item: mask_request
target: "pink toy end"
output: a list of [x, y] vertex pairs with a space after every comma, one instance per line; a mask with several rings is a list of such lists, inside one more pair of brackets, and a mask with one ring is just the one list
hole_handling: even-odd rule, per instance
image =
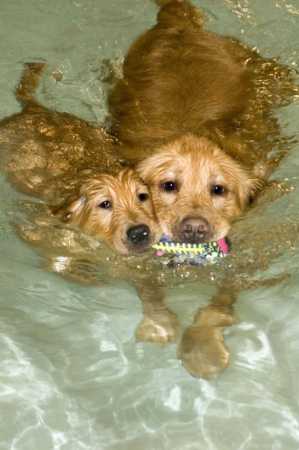
[[223, 238], [217, 241], [217, 242], [220, 249], [223, 253], [224, 254], [230, 253], [229, 252], [229, 247], [225, 238]]

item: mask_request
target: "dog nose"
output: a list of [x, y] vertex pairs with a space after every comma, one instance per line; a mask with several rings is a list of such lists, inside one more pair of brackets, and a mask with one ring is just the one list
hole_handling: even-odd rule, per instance
[[197, 243], [204, 242], [208, 241], [211, 237], [211, 228], [207, 220], [202, 217], [186, 217], [181, 223], [179, 232], [181, 241], [188, 243]]
[[127, 231], [127, 236], [130, 243], [136, 246], [140, 245], [144, 245], [148, 243], [149, 242], [150, 234], [150, 230], [148, 226], [143, 224], [141, 224], [136, 226], [130, 227]]

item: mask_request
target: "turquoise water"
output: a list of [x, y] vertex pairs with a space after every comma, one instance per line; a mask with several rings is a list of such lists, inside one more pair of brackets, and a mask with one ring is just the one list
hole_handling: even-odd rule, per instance
[[[298, 181], [298, 145], [294, 144], [291, 152], [275, 175], [295, 188], [291, 193], [250, 215], [247, 220], [257, 230], [277, 221], [291, 230], [289, 238], [292, 242], [270, 266], [258, 272], [257, 278], [282, 277], [279, 283], [242, 292], [236, 306], [239, 322], [226, 331], [226, 341], [232, 353], [230, 367], [214, 381], [193, 379], [177, 361], [175, 345], [160, 346], [135, 342], [135, 330], [142, 316], [139, 302], [133, 286], [121, 280], [103, 287], [76, 284], [46, 270], [43, 257], [17, 237], [13, 223], [24, 220], [22, 208], [30, 199], [17, 193], [1, 177], [0, 244], [0, 450], [188, 450], [299, 450], [298, 370], [299, 326], [299, 255], [295, 232], [299, 216]], [[39, 95], [44, 104], [59, 110], [75, 113], [88, 120], [103, 120], [105, 116], [102, 60], [109, 58], [121, 60], [129, 44], [141, 31], [154, 22], [156, 7], [148, 0], [50, 0], [11, 0], [0, 4], [0, 116], [4, 117], [20, 109], [13, 95], [25, 61], [46, 60], [50, 70], [62, 70], [65, 76], [60, 84], [45, 75]], [[196, 3], [204, 9], [209, 19], [208, 25], [211, 29], [236, 36], [257, 47], [263, 55], [275, 56], [296, 69], [299, 63], [299, 1], [281, 0], [262, 2], [250, 0], [205, 0]], [[194, 312], [201, 305], [205, 305], [214, 289], [213, 282], [188, 283], [183, 280], [167, 292], [168, 305], [177, 313], [182, 325], [190, 324]], [[284, 130], [296, 136], [299, 122], [298, 101], [277, 112]]]

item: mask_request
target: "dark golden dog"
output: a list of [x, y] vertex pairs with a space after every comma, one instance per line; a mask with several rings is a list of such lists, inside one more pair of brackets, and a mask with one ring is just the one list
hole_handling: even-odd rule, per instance
[[[137, 170], [150, 189], [158, 219], [164, 233], [178, 241], [196, 243], [226, 237], [234, 220], [241, 216], [288, 149], [281, 137], [279, 124], [272, 112], [275, 107], [288, 102], [296, 90], [290, 70], [271, 60], [264, 59], [254, 51], [232, 38], [220, 36], [204, 30], [202, 13], [186, 0], [156, 0], [160, 7], [156, 25], [138, 38], [130, 48], [124, 61], [123, 78], [118, 80], [109, 97], [112, 133], [126, 144], [121, 150], [124, 157], [137, 163]], [[212, 300], [212, 305], [198, 311], [191, 326], [184, 332], [179, 349], [180, 356], [189, 372], [196, 376], [211, 376], [228, 365], [229, 353], [223, 343], [222, 329], [234, 322], [232, 306], [238, 293], [238, 277], [223, 276], [218, 292]], [[153, 317], [161, 317], [163, 309], [162, 296], [159, 300], [145, 303], [145, 310], [151, 317], [144, 325], [142, 337], [146, 340], [157, 340], [161, 337], [155, 329]], [[168, 311], [168, 327], [159, 326], [170, 339], [175, 334], [174, 320]], [[245, 263], [238, 259], [239, 268]], [[202, 277], [205, 269], [201, 269]]]
[[280, 102], [282, 90], [286, 93], [286, 84], [280, 90], [280, 79], [287, 79], [288, 70], [272, 61], [265, 60], [236, 40], [206, 31], [202, 28], [202, 13], [185, 0], [165, 0], [158, 2], [161, 6], [155, 26], [138, 38], [129, 50], [124, 62], [123, 79], [119, 80], [111, 93], [109, 101], [112, 119], [112, 130], [127, 146], [125, 156], [129, 159], [142, 162], [138, 165], [138, 171], [151, 190], [158, 219], [165, 233], [177, 240], [185, 242], [201, 242], [226, 236], [233, 221], [241, 215], [282, 155], [268, 157], [279, 134], [279, 125], [270, 113], [271, 107]]
[[36, 102], [34, 92], [43, 69], [43, 64], [27, 64], [21, 82], [17, 90], [17, 98], [25, 105], [22, 112], [2, 121], [0, 131], [0, 142], [4, 167], [11, 181], [21, 190], [42, 199], [52, 206], [52, 210], [66, 222], [77, 225], [84, 231], [104, 241], [121, 254], [139, 253], [149, 248], [153, 241], [159, 238], [159, 228], [157, 224], [148, 189], [132, 169], [122, 169], [115, 156], [115, 142], [102, 128], [97, 128], [80, 119], [69, 114], [50, 111]]

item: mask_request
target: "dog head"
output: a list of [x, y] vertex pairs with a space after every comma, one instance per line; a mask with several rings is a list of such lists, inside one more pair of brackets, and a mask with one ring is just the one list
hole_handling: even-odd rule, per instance
[[146, 186], [132, 169], [124, 169], [116, 177], [109, 174], [101, 174], [83, 183], [77, 196], [69, 201], [55, 212], [66, 222], [78, 225], [83, 231], [104, 241], [121, 254], [125, 255], [143, 252], [148, 249], [153, 242], [159, 238], [160, 234], [149, 192]]
[[196, 137], [192, 135], [187, 135], [161, 148], [158, 152], [139, 163], [137, 169], [144, 182], [149, 186], [158, 220], [164, 233], [168, 235], [173, 239], [180, 242], [195, 243], [221, 239], [227, 235], [232, 223], [243, 211], [259, 184], [258, 180], [250, 175], [244, 168], [208, 139]]

